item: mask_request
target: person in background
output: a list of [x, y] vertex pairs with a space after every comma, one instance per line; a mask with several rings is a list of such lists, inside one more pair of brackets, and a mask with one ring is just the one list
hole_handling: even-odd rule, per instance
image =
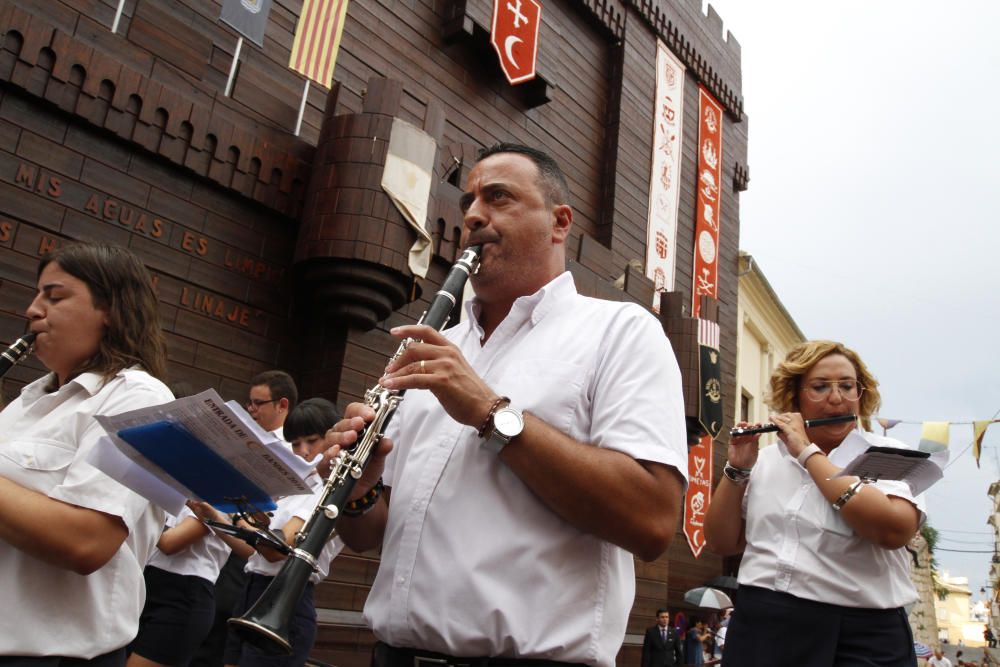
[[940, 646], [934, 648], [934, 655], [927, 659], [926, 667], [953, 667], [952, 662], [948, 658], [943, 656], [943, 652]]
[[168, 517], [168, 523], [144, 572], [147, 594], [138, 634], [129, 646], [128, 667], [186, 666], [212, 626], [215, 616], [214, 584], [231, 548], [210, 530], [188, 507], [176, 517]]
[[679, 638], [676, 629], [670, 625], [670, 612], [666, 609], [658, 609], [656, 615], [656, 624], [646, 630], [643, 644], [641, 662], [641, 667], [670, 667], [684, 665], [684, 660]]
[[725, 667], [819, 666], [860, 663], [888, 667], [909, 667], [917, 663], [913, 640], [904, 606], [917, 600], [905, 547], [924, 519], [923, 498], [915, 498], [906, 482], [881, 480], [870, 484], [855, 477], [838, 477], [839, 472], [873, 445], [906, 449], [906, 444], [856, 428], [854, 421], [807, 428], [803, 420], [854, 414], [866, 429], [880, 402], [877, 382], [857, 353], [837, 341], [808, 341], [792, 348], [771, 376], [769, 403], [775, 411], [770, 420], [779, 427], [779, 444], [758, 450], [758, 435], [731, 438], [725, 470], [706, 514], [705, 533], [708, 549], [724, 556], [744, 552], [739, 571], [738, 602], [726, 635]]
[[283, 425], [288, 414], [296, 405], [298, 394], [295, 382], [287, 372], [279, 370], [269, 370], [258, 374], [251, 379], [246, 409], [256, 422], [265, 430], [271, 432], [280, 439], [287, 441], [283, 433]]
[[[314, 573], [298, 602], [290, 626], [289, 640], [293, 650], [290, 656], [272, 656], [241, 640], [235, 632], [228, 633], [224, 660], [227, 665], [243, 667], [301, 667], [308, 657], [314, 643], [317, 629], [314, 596], [314, 586], [327, 576], [331, 560], [344, 548], [341, 540], [336, 537], [329, 541], [317, 560], [318, 571]], [[311, 398], [296, 406], [288, 415], [284, 430], [296, 454], [311, 462], [324, 448], [324, 434], [340, 419], [340, 413], [334, 404], [322, 398]], [[324, 481], [314, 472], [308, 479], [316, 492], [311, 495], [291, 496], [279, 499], [270, 524], [280, 529], [287, 544], [294, 545], [296, 533], [303, 527], [320, 500]], [[234, 617], [242, 616], [257, 600], [281, 569], [285, 556], [267, 547], [260, 547], [247, 561], [248, 580], [241, 597], [231, 612]]]
[[36, 294], [26, 312], [36, 336], [34, 353], [51, 373], [30, 384], [0, 414], [0, 600], [0, 666], [46, 667], [64, 664], [115, 667], [124, 665], [126, 644], [135, 636], [144, 600], [143, 569], [161, 533], [165, 513], [86, 462], [88, 455], [104, 432], [94, 417], [162, 404], [173, 398], [163, 380], [166, 374], [165, 345], [150, 274], [134, 254], [118, 246], [82, 243], [64, 246], [39, 260]]
[[686, 660], [686, 665], [702, 665], [704, 660], [705, 623], [702, 619], [698, 619], [689, 627], [685, 636], [684, 645], [684, 652]]
[[[215, 584], [214, 595], [216, 602], [215, 620], [209, 633], [197, 650], [191, 662], [191, 667], [222, 667], [228, 632], [228, 620], [232, 615], [232, 610], [242, 595], [247, 583], [246, 560], [238, 548], [233, 550], [220, 572]], [[298, 391], [294, 380], [287, 372], [280, 370], [268, 370], [255, 375], [250, 381], [245, 407], [253, 419], [265, 430], [274, 434], [281, 440], [285, 440], [283, 429], [287, 416], [297, 403]]]

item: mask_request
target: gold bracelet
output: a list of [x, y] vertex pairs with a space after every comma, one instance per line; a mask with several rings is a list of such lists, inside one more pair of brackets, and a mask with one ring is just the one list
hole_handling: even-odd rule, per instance
[[831, 505], [834, 510], [839, 512], [842, 508], [859, 490], [862, 485], [866, 483], [865, 479], [860, 479], [853, 485], [844, 491]]

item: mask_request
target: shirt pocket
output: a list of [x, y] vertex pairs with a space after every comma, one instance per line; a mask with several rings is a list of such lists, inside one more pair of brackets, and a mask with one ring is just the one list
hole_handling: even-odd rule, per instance
[[0, 452], [4, 457], [23, 469], [44, 472], [55, 472], [68, 468], [75, 455], [75, 449], [69, 448], [63, 443], [57, 441], [43, 440], [16, 440], [4, 446]]
[[495, 386], [495, 390], [502, 395], [510, 397], [512, 407], [533, 414], [561, 432], [579, 438], [578, 427], [586, 426], [579, 421], [584, 412], [586, 400], [582, 388], [587, 370], [581, 365], [539, 358], [521, 360], [506, 365]]
[[76, 450], [61, 442], [41, 439], [25, 440], [21, 439], [5, 444], [0, 450], [0, 474], [21, 486], [48, 495], [51, 490], [63, 482], [74, 459]]

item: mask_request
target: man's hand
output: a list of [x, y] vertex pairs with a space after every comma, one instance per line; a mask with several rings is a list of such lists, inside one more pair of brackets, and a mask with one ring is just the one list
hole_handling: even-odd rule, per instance
[[[344, 449], [350, 449], [358, 440], [360, 431], [376, 417], [374, 409], [363, 403], [350, 403], [346, 409], [344, 418], [325, 433], [325, 450], [322, 454], [322, 459], [316, 469], [323, 478], [327, 478], [339, 453]], [[354, 500], [363, 496], [374, 486], [381, 477], [384, 470], [385, 458], [391, 450], [393, 445], [390, 439], [383, 437], [377, 445], [363, 474], [353, 489], [350, 500]]]
[[411, 343], [400, 357], [387, 366], [386, 373], [380, 381], [383, 387], [396, 390], [415, 389], [427, 389], [433, 393], [449, 416], [459, 423], [479, 428], [489, 415], [490, 409], [498, 397], [471, 367], [458, 348], [437, 331], [425, 325], [409, 325], [392, 328], [391, 333], [400, 338], [414, 338], [418, 342]]

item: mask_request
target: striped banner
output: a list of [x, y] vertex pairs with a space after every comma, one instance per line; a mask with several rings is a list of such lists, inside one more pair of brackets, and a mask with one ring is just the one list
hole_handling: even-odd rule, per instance
[[347, 12], [349, 0], [305, 0], [297, 25], [289, 63], [289, 67], [328, 89], [331, 86], [335, 65]]

